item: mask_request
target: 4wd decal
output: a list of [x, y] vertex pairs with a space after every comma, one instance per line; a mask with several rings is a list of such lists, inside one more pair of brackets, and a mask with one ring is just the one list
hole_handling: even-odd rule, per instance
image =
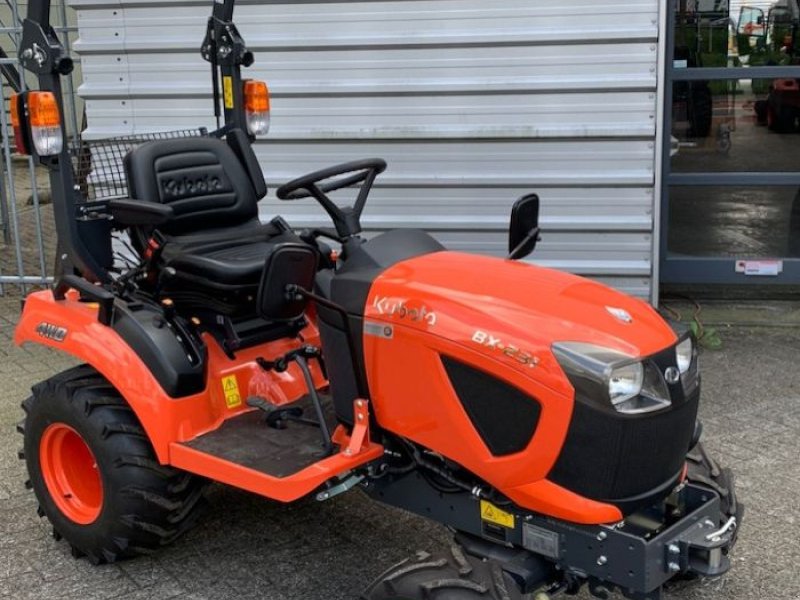
[[437, 319], [437, 314], [423, 305], [419, 306], [412, 306], [409, 302], [400, 299], [384, 297], [376, 297], [373, 303], [374, 307], [380, 315], [384, 315], [419, 323], [425, 323], [430, 326], [436, 325]]
[[536, 367], [540, 362], [539, 358], [512, 345], [504, 343], [501, 339], [483, 331], [479, 330], [473, 334], [472, 341], [486, 348], [500, 352], [504, 355], [515, 360], [520, 363], [531, 368]]
[[65, 328], [45, 322], [41, 322], [36, 328], [37, 334], [42, 337], [57, 342], [63, 342], [67, 336], [68, 330]]

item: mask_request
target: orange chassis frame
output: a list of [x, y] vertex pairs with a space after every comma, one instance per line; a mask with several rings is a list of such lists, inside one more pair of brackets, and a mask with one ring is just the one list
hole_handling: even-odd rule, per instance
[[[371, 441], [369, 433], [369, 403], [365, 400], [355, 401], [356, 424], [350, 433], [341, 425], [334, 431], [333, 440], [343, 450], [286, 477], [279, 478], [244, 467], [188, 447], [182, 444], [217, 429], [227, 420], [252, 410], [243, 400], [252, 395], [265, 395], [283, 404], [299, 399], [308, 392], [300, 368], [292, 363], [284, 373], [264, 372], [255, 361], [257, 357], [274, 359], [295, 348], [298, 342], [284, 339], [239, 351], [235, 359], [227, 357], [214, 338], [207, 334], [203, 335], [208, 351], [206, 389], [198, 394], [181, 398], [169, 397], [140, 358], [116, 332], [98, 321], [98, 305], [79, 301], [78, 291], [70, 290], [64, 301], [56, 301], [51, 291], [36, 292], [28, 296], [13, 340], [18, 345], [28, 342], [41, 344], [67, 353], [93, 366], [125, 397], [139, 420], [161, 463], [172, 466], [282, 502], [289, 502], [302, 498], [333, 478], [381, 457], [384, 447]], [[311, 363], [310, 367], [316, 388], [326, 387], [327, 383], [318, 365]], [[319, 333], [312, 324], [301, 333], [307, 343], [319, 345]], [[54, 327], [64, 329], [65, 336], [46, 336], [43, 331]], [[226, 395], [223, 380], [235, 383], [235, 392]]]

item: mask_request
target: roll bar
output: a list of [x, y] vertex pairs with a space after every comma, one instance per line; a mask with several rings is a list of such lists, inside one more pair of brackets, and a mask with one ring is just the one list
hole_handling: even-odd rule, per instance
[[[58, 241], [56, 279], [68, 275], [79, 274], [89, 281], [97, 283], [111, 283], [109, 269], [111, 264], [110, 225], [107, 219], [92, 216], [92, 207], [84, 201], [76, 184], [72, 167], [72, 157], [65, 130], [61, 77], [72, 73], [75, 66], [50, 23], [51, 0], [29, 0], [27, 15], [23, 23], [23, 33], [18, 52], [23, 68], [37, 76], [39, 90], [53, 92], [62, 115], [61, 129], [65, 142], [59, 156], [39, 157], [39, 162], [48, 168], [51, 188]], [[201, 50], [202, 57], [211, 63], [215, 111], [219, 126], [221, 100], [226, 124], [214, 134], [223, 135], [233, 127], [247, 131], [242, 87], [241, 66], [251, 66], [254, 60], [232, 20], [236, 0], [214, 0], [213, 9]], [[220, 75], [222, 83], [222, 95], [220, 95]]]
[[[233, 16], [235, 0], [215, 0], [212, 14], [208, 21], [206, 35], [201, 48], [201, 56], [211, 65], [214, 108], [214, 113], [217, 119], [217, 128], [221, 126], [220, 103], [221, 99], [225, 125], [218, 133], [225, 133], [231, 128], [238, 128], [247, 133], [241, 72], [241, 66], [248, 67], [254, 63], [254, 54], [247, 49], [244, 40], [233, 22]], [[222, 84], [222, 98], [220, 98], [220, 76]]]
[[110, 260], [110, 244], [105, 252], [97, 235], [92, 235], [100, 226], [98, 221], [89, 221], [86, 215], [79, 214], [80, 196], [76, 188], [64, 122], [61, 77], [71, 74], [74, 68], [73, 60], [68, 56], [56, 33], [50, 24], [50, 0], [29, 0], [28, 12], [23, 24], [22, 38], [18, 52], [23, 68], [37, 76], [39, 90], [53, 92], [62, 115], [61, 124], [62, 135], [65, 142], [59, 155], [39, 158], [40, 163], [48, 167], [58, 241], [56, 277], [78, 273], [90, 281], [105, 283], [109, 281], [108, 264]]

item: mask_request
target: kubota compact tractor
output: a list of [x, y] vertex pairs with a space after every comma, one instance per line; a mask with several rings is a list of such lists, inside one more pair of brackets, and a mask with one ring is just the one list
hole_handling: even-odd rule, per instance
[[[437, 558], [423, 555], [390, 569], [364, 592], [363, 599], [513, 599], [537, 590], [546, 595], [576, 591], [585, 585], [599, 598], [612, 589], [639, 600], [659, 598], [665, 582], [685, 576], [717, 576], [726, 572], [742, 509], [736, 502], [730, 474], [704, 455], [696, 419], [700, 390], [696, 348], [690, 335], [676, 334], [649, 305], [591, 281], [518, 261], [532, 251], [539, 237], [537, 197], [523, 197], [512, 209], [508, 260], [450, 252], [421, 230], [395, 230], [365, 240], [359, 223], [371, 186], [387, 165], [378, 158], [349, 163], [301, 177], [276, 190], [286, 202], [313, 197], [330, 216], [335, 228], [295, 231], [280, 217], [262, 225], [256, 205], [267, 189], [250, 142], [269, 125], [267, 86], [241, 78], [240, 68], [253, 60], [233, 22], [233, 0], [216, 0], [202, 54], [213, 65], [215, 112], [224, 109], [225, 124], [215, 133], [151, 141], [128, 138], [126, 197], [99, 198], [97, 190], [111, 185], [97, 146], [68, 149], [63, 130], [60, 79], [73, 68], [49, 22], [49, 0], [31, 0], [20, 51], [25, 68], [38, 75], [39, 89], [14, 97], [12, 109], [18, 147], [34, 154], [50, 173], [59, 241], [59, 271], [54, 288], [27, 296], [14, 340], [39, 343], [71, 354], [85, 363], [38, 384], [23, 405], [24, 456], [40, 509], [77, 555], [99, 563], [128, 558], [172, 541], [190, 525], [206, 481], [214, 480], [286, 503], [311, 495], [321, 502], [357, 487], [378, 501], [411, 511], [450, 527], [457, 535], [452, 555]], [[124, 268], [112, 261], [112, 232], [127, 231], [135, 261]], [[334, 204], [330, 192], [355, 187], [353, 207]], [[74, 175], [79, 164], [92, 166], [88, 177]]]

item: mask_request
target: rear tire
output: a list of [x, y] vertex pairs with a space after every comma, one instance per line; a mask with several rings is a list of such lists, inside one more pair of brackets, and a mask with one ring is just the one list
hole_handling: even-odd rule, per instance
[[408, 559], [394, 566], [377, 578], [362, 596], [362, 600], [519, 600], [523, 597], [518, 587], [510, 576], [502, 571], [498, 562], [480, 560], [465, 553], [460, 546], [453, 546], [448, 556], [435, 557], [421, 551], [414, 559]]
[[713, 98], [712, 91], [706, 82], [690, 82], [689, 101], [689, 118], [690, 122], [689, 137], [694, 138], [707, 138], [711, 133], [713, 121]]
[[754, 105], [754, 110], [756, 117], [756, 121], [758, 125], [764, 126], [768, 124], [768, 118], [767, 114], [768, 110], [768, 104], [766, 100], [757, 100]]
[[81, 366], [66, 371], [35, 386], [31, 397], [21, 404], [27, 415], [18, 428], [24, 436], [24, 450], [19, 454], [26, 462], [30, 479], [26, 485], [33, 490], [39, 502], [39, 515], [47, 517], [52, 524], [54, 538], [68, 541], [75, 557], [85, 556], [95, 564], [114, 561], [151, 552], [172, 541], [188, 529], [197, 516], [205, 483], [201, 478], [159, 464], [152, 447], [133, 411], [115, 388], [90, 366]]
[[794, 114], [791, 110], [786, 108], [777, 100], [769, 100], [767, 110], [767, 125], [770, 130], [776, 133], [791, 133], [795, 127], [795, 121]]

